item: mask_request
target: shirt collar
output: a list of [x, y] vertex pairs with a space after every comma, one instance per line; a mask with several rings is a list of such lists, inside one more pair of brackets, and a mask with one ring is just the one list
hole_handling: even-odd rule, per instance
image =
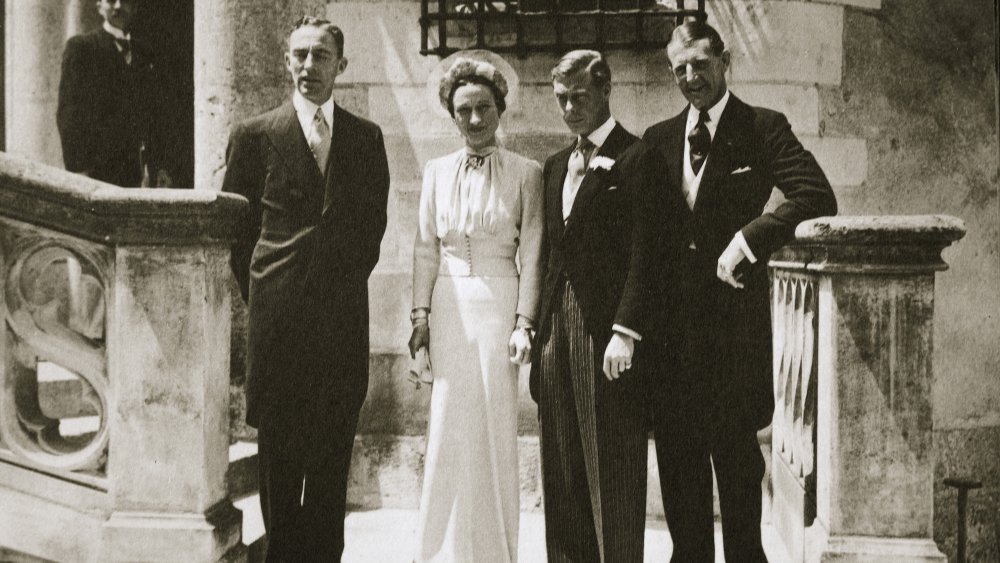
[[[717, 127], [722, 114], [730, 98], [730, 93], [728, 88], [722, 98], [708, 110], [709, 120], [706, 124], [713, 135]], [[690, 132], [698, 122], [699, 110], [692, 105], [689, 105], [686, 132]]]
[[587, 135], [587, 139], [598, 149], [604, 144], [614, 128], [616, 124], [616, 122], [613, 117], [609, 117], [603, 124]]
[[316, 114], [316, 110], [321, 108], [325, 119], [332, 132], [333, 125], [333, 116], [334, 102], [332, 97], [320, 106], [302, 96], [296, 89], [293, 94], [292, 102], [304, 131], [308, 131]]
[[103, 24], [103, 29], [110, 34], [116, 39], [123, 40], [130, 40], [130, 34], [128, 34], [110, 24], [106, 19]]

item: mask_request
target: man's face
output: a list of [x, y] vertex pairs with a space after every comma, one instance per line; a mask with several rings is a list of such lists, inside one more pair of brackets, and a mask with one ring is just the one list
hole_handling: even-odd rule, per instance
[[134, 0], [98, 0], [97, 5], [98, 10], [101, 16], [111, 25], [126, 32], [130, 30], [134, 14]]
[[587, 135], [605, 122], [610, 116], [610, 108], [609, 103], [611, 87], [609, 83], [601, 87], [595, 86], [588, 71], [584, 70], [568, 76], [564, 79], [554, 79], [553, 84], [553, 91], [558, 104], [562, 112], [563, 120], [571, 131], [579, 136]]
[[302, 96], [320, 106], [331, 98], [336, 77], [346, 69], [347, 59], [341, 57], [332, 34], [321, 28], [307, 25], [295, 30], [289, 38], [289, 48], [285, 56], [286, 65], [297, 90]]
[[713, 54], [710, 48], [710, 39], [704, 38], [685, 46], [676, 40], [668, 43], [667, 52], [676, 82], [685, 98], [698, 110], [708, 110], [724, 96], [727, 89], [725, 74], [730, 64], [730, 55], [727, 50], [718, 55]]

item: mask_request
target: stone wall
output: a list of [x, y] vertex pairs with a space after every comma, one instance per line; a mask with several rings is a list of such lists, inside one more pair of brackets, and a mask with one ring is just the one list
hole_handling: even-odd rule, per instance
[[841, 86], [820, 89], [821, 122], [826, 135], [863, 138], [867, 144], [867, 178], [858, 188], [837, 191], [845, 214], [947, 213], [964, 219], [969, 232], [965, 239], [944, 252], [951, 269], [938, 276], [934, 346], [936, 379], [933, 390], [937, 454], [935, 505], [935, 536], [946, 553], [954, 553], [956, 508], [956, 493], [940, 484], [944, 477], [966, 475], [982, 480], [985, 488], [970, 493], [970, 561], [996, 561], [1000, 536], [1000, 360], [1000, 286], [995, 282], [1000, 265], [1000, 222], [997, 192], [998, 165], [995, 40], [993, 2], [884, 0], [879, 11], [847, 10], [844, 22], [844, 71]]

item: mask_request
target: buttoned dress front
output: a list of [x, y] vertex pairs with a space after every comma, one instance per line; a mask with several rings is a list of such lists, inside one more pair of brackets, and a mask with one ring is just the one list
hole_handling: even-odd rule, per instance
[[516, 562], [519, 512], [519, 478], [517, 448], [518, 366], [509, 360], [508, 342], [517, 314], [535, 320], [539, 301], [540, 259], [543, 218], [540, 166], [535, 162], [501, 148], [483, 155], [470, 155], [465, 149], [428, 162], [425, 170], [419, 209], [419, 226], [414, 249], [414, 307], [430, 307], [430, 357], [434, 379], [429, 420], [422, 495], [420, 505], [416, 561], [453, 562]]

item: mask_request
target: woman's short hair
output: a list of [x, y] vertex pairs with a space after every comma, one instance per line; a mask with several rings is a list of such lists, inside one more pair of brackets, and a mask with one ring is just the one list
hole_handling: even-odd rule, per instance
[[608, 64], [600, 52], [593, 50], [582, 49], [567, 52], [551, 71], [551, 79], [564, 81], [569, 77], [585, 70], [590, 75], [592, 84], [597, 87], [602, 87], [611, 82], [611, 71]]
[[503, 74], [490, 63], [460, 57], [455, 60], [451, 66], [444, 74], [441, 79], [438, 92], [441, 105], [448, 110], [449, 114], [454, 118], [454, 95], [456, 90], [463, 85], [474, 84], [486, 86], [492, 92], [498, 113], [502, 114], [506, 108], [505, 98], [508, 93], [508, 83]]

